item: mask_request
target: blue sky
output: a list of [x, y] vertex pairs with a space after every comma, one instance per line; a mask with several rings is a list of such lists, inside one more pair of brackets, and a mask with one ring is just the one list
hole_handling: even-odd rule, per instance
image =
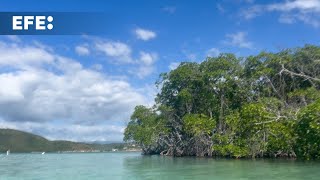
[[264, 50], [275, 52], [286, 48], [303, 46], [305, 44], [312, 44], [319, 45], [320, 20], [320, 0], [290, 0], [268, 1], [249, 0], [193, 1], [128, 1], [120, 0], [101, 1], [97, 0], [83, 1], [60, 0], [56, 1], [29, 1], [3, 0], [0, 7], [0, 12], [48, 12], [105, 12], [108, 16], [103, 22], [103, 34], [96, 35], [90, 34], [63, 36], [0, 36], [0, 127], [20, 129], [42, 135], [50, 139], [65, 139], [79, 141], [121, 141], [123, 130], [135, 105], [142, 104], [151, 106], [157, 90], [154, 86], [154, 82], [158, 79], [159, 74], [174, 68], [182, 61], [192, 61], [201, 62], [208, 56], [216, 56], [220, 53], [229, 52], [241, 56], [254, 55]]

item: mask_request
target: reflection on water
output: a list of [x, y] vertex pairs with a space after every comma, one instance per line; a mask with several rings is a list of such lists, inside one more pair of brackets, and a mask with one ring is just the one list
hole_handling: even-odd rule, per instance
[[292, 160], [246, 160], [224, 159], [200, 158], [191, 157], [187, 158], [177, 158], [158, 156], [146, 156], [144, 157], [129, 157], [124, 159], [124, 169], [133, 177], [138, 177], [147, 179], [155, 176], [161, 179], [208, 179], [210, 176], [210, 179], [319, 179], [320, 175], [317, 169], [320, 168], [320, 163], [314, 162], [300, 162]]
[[0, 155], [0, 179], [96, 179], [172, 179], [176, 180], [181, 179], [222, 179], [226, 180], [231, 179], [257, 179], [261, 180], [268, 179], [291, 179], [295, 180], [300, 179], [319, 179], [320, 175], [320, 163], [311, 161], [307, 162], [288, 160], [246, 160], [224, 159], [202, 158], [189, 157], [185, 158], [176, 158], [161, 156], [142, 156], [138, 153], [89, 153], [67, 154], [12, 154], [8, 156]]

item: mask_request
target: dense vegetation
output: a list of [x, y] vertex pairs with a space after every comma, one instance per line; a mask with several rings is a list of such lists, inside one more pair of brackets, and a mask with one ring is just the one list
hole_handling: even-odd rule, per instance
[[9, 148], [13, 152], [43, 152], [43, 151], [47, 152], [70, 151], [110, 151], [114, 148], [121, 150], [127, 145], [122, 143], [104, 144], [94, 144], [82, 143], [67, 141], [50, 141], [40, 136], [29, 133], [24, 132], [10, 129], [0, 129], [0, 152], [6, 152]]
[[152, 108], [137, 106], [125, 130], [124, 140], [131, 141], [141, 144], [144, 154], [160, 154], [176, 156], [219, 156], [239, 158], [244, 157], [299, 157], [309, 159], [320, 159], [320, 47], [308, 45], [302, 48], [289, 49], [276, 53], [261, 52], [259, 55], [239, 58], [232, 54], [222, 54], [213, 58], [209, 57], [201, 63], [191, 62], [181, 63], [177, 69], [161, 74], [158, 82], [156, 83], [161, 90], [156, 97], [156, 103]]

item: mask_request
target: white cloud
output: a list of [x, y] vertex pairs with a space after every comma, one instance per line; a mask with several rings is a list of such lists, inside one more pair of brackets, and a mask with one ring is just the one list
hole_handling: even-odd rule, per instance
[[[92, 69], [85, 68], [77, 61], [70, 59], [31, 45], [17, 45], [2, 43], [0, 45], [0, 68], [9, 67], [15, 70], [9, 72], [5, 71], [0, 73], [0, 117], [6, 123], [21, 124], [20, 129], [25, 123], [38, 124], [48, 124], [55, 120], [60, 120], [69, 128], [55, 127], [64, 131], [77, 127], [78, 125], [83, 131], [88, 125], [95, 126], [103, 122], [105, 127], [109, 128], [115, 123], [123, 122], [129, 119], [131, 113], [136, 105], [143, 104], [147, 102], [146, 98], [136, 89], [131, 86], [127, 81], [123, 80], [115, 79]], [[140, 61], [148, 65], [154, 62], [153, 55], [142, 53]], [[80, 133], [70, 132], [70, 138], [73, 135], [80, 135]], [[52, 123], [48, 129], [55, 128]], [[94, 134], [95, 128], [90, 132]]]
[[180, 64], [179, 62], [171, 62], [168, 68], [171, 70], [173, 70], [177, 68]]
[[208, 50], [206, 54], [208, 58], [209, 57], [214, 57], [219, 56], [220, 52], [221, 53], [219, 49], [215, 48], [212, 48]]
[[148, 66], [153, 64], [156, 60], [157, 58], [157, 54], [153, 53], [148, 53], [141, 51], [140, 54], [140, 60], [143, 64], [144, 65]]
[[126, 44], [121, 42], [107, 41], [97, 41], [95, 44], [95, 46], [97, 50], [102, 52], [103, 53], [107, 56], [114, 58], [116, 61], [115, 63], [130, 63], [132, 62], [131, 53], [131, 48]]
[[86, 56], [90, 54], [90, 50], [85, 46], [83, 45], [79, 45], [75, 47], [75, 50], [78, 55], [82, 56]]
[[53, 63], [54, 59], [54, 56], [44, 49], [33, 46], [22, 46], [12, 43], [14, 44], [7, 44], [3, 42], [0, 42], [0, 66], [12, 66], [26, 69], [41, 65], [44, 63]]
[[239, 32], [232, 34], [228, 34], [226, 35], [227, 39], [227, 40], [224, 41], [225, 44], [238, 47], [241, 48], [245, 48], [252, 49], [253, 47], [253, 43], [247, 40], [246, 37], [247, 34], [244, 32]]
[[104, 67], [100, 64], [96, 64], [92, 65], [92, 67], [94, 70], [101, 71], [103, 68]]
[[197, 58], [197, 54], [190, 51], [184, 48], [181, 50], [181, 51], [184, 56], [185, 56], [186, 60], [190, 60], [195, 61]]
[[154, 66], [154, 64], [158, 58], [157, 54], [155, 53], [148, 53], [141, 51], [140, 53], [140, 57], [137, 62], [139, 65], [139, 66], [136, 72], [134, 72], [139, 78], [143, 78], [153, 73], [155, 69]]
[[296, 22], [296, 20], [292, 15], [282, 14], [281, 16], [280, 14], [279, 21], [279, 22], [288, 24], [292, 24]]
[[197, 56], [195, 53], [188, 53], [190, 54], [186, 54], [186, 57], [190, 60], [196, 60]]
[[243, 18], [248, 20], [251, 19], [252, 19], [262, 14], [263, 14], [264, 10], [263, 11], [263, 6], [259, 5], [256, 5], [252, 6], [248, 8], [241, 11], [241, 13], [240, 13]]
[[254, 0], [242, 0], [243, 2], [248, 3], [254, 3]]
[[154, 66], [139, 66], [136, 72], [134, 72], [132, 73], [138, 76], [138, 77], [142, 79], [143, 78], [153, 73], [155, 69]]
[[286, 11], [298, 10], [305, 11], [309, 11], [320, 12], [320, 1], [318, 0], [294, 0], [290, 1], [286, 1], [282, 3], [277, 3], [268, 5], [267, 8], [268, 10], [273, 11], [271, 10]]
[[21, 39], [16, 35], [7, 35], [6, 37], [10, 40], [14, 42], [21, 42]]
[[143, 28], [138, 28], [136, 29], [135, 30], [135, 34], [137, 39], [142, 39], [140, 40], [147, 41], [153, 39], [157, 36], [156, 33], [150, 30], [142, 29]]
[[130, 46], [125, 43], [121, 42], [109, 41], [102, 39], [98, 38], [94, 38], [96, 39], [93, 39], [94, 47], [95, 45], [97, 51], [102, 53], [112, 60], [112, 63], [120, 65], [123, 64], [130, 64], [131, 66], [127, 72], [131, 74], [140, 78], [143, 78], [153, 73], [154, 73], [155, 69], [154, 65], [158, 57], [157, 53], [151, 52], [139, 51], [139, 53], [138, 54], [134, 53]]
[[94, 125], [84, 125], [70, 124], [59, 126], [53, 123], [24, 122], [12, 122], [8, 121], [0, 120], [0, 128], [7, 128], [20, 130], [24, 131], [29, 132], [43, 136], [50, 140], [66, 140], [82, 142], [97, 141], [122, 141], [124, 129], [126, 127], [119, 125], [108, 125], [104, 124]]
[[320, 0], [291, 0], [289, 1], [284, 1], [284, 2], [260, 5], [254, 5], [248, 8], [241, 11], [241, 16], [245, 18], [246, 19], [251, 19], [263, 14], [267, 12], [279, 12], [280, 14], [279, 18], [279, 22], [284, 23], [290, 23], [288, 24], [294, 23], [300, 21], [306, 23], [304, 24], [309, 24], [315, 27], [319, 27], [320, 25], [319, 21], [320, 19]]
[[221, 13], [225, 13], [226, 11], [223, 6], [219, 3], [217, 4], [216, 5], [217, 10]]
[[[0, 114], [7, 119], [17, 121], [49, 121], [53, 119], [59, 119], [70, 120], [80, 122], [92, 122], [106, 120], [125, 120], [129, 115], [135, 105], [143, 103], [143, 96], [138, 93], [126, 81], [109, 79], [97, 72], [83, 68], [70, 72], [66, 72], [62, 75], [58, 75], [53, 73], [41, 70], [34, 70], [20, 71], [12, 73], [4, 73], [0, 74], [0, 83], [6, 85], [0, 87]], [[69, 66], [63, 63], [62, 66]]]
[[172, 6], [167, 6], [163, 8], [162, 9], [162, 10], [170, 14], [172, 14], [176, 12], [176, 7]]

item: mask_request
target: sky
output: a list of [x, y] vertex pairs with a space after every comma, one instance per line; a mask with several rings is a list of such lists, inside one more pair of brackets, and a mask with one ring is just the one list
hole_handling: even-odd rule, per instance
[[122, 141], [123, 132], [133, 110], [136, 105], [142, 105], [151, 106], [154, 102], [154, 97], [159, 91], [154, 84], [159, 78], [159, 74], [176, 68], [180, 62], [188, 61], [201, 62], [208, 56], [214, 57], [222, 53], [233, 53], [240, 57], [255, 55], [262, 51], [276, 52], [288, 48], [299, 47], [309, 44], [319, 45], [320, 35], [320, 0], [280, 0], [276, 1], [242, 0], [227, 0], [175, 1], [137, 0], [133, 1], [115, 0], [102, 1], [98, 0], [88, 0], [78, 1], [64, 0], [30, 1], [2, 0], [0, 7], [0, 12], [102, 12], [108, 14], [108, 18], [100, 20], [104, 22], [103, 33], [98, 35], [93, 34], [71, 35], [34, 35], [16, 36], [12, 35], [0, 36], [0, 128], [13, 128], [41, 135], [51, 140], [59, 139], [77, 141]]

